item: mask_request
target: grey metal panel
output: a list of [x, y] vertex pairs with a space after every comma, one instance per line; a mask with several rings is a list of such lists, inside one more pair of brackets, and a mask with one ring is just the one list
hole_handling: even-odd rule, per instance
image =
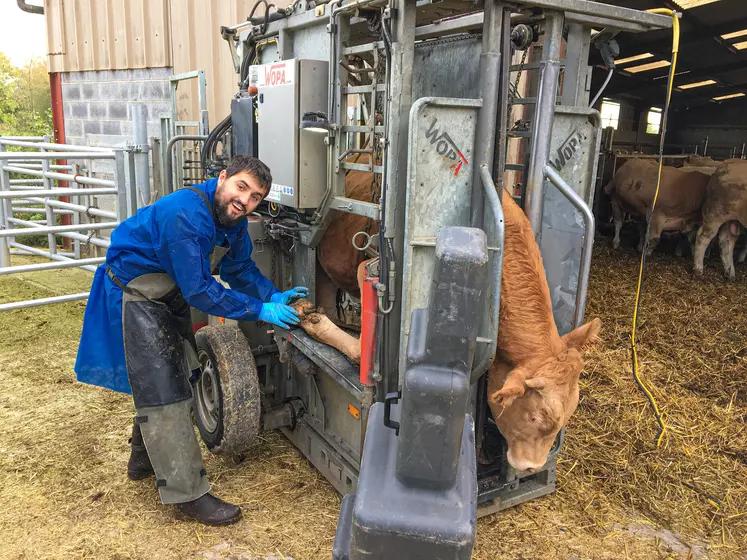
[[[297, 171], [297, 158], [296, 141], [298, 133], [297, 101], [298, 74], [295, 60], [285, 62], [286, 76], [286, 84], [259, 86], [258, 121], [259, 157], [271, 170], [273, 177], [273, 185], [267, 200], [293, 206]], [[266, 66], [250, 67], [250, 72], [256, 72], [258, 80], [262, 80], [262, 74], [270, 68]]]
[[481, 37], [477, 36], [458, 40], [436, 41], [418, 44], [415, 49], [413, 75], [413, 99], [424, 97], [442, 97], [479, 98], [479, 61], [482, 50]]
[[[299, 129], [301, 116], [308, 111], [327, 111], [328, 65], [326, 61], [292, 59], [270, 65], [256, 66], [251, 67], [252, 83], [258, 84], [259, 93], [258, 118], [259, 156], [271, 169], [273, 176], [273, 186], [267, 200], [296, 208], [316, 208], [323, 196], [326, 184], [326, 148], [323, 135]], [[268, 72], [273, 76], [270, 81], [266, 76]], [[276, 74], [285, 78], [274, 78]], [[269, 82], [262, 86], [263, 80]]]
[[356, 491], [358, 481], [358, 465], [352, 465], [347, 461], [310, 426], [303, 420], [293, 430], [285, 428], [280, 429], [285, 435], [324, 476], [342, 496]]
[[614, 6], [606, 3], [595, 2], [587, 0], [521, 0], [522, 7], [527, 6], [535, 6], [550, 9], [557, 9], [569, 12], [598, 17], [608, 18], [622, 24], [629, 22], [646, 26], [650, 29], [664, 29], [672, 27], [672, 19], [668, 16], [653, 14], [643, 11]]
[[296, 242], [291, 257], [291, 264], [292, 268], [291, 273], [292, 277], [286, 280], [291, 283], [282, 289], [290, 288], [290, 286], [306, 286], [309, 290], [311, 300], [315, 302], [316, 292], [316, 249]]
[[427, 307], [430, 293], [430, 276], [421, 272], [433, 270], [435, 254], [435, 238], [438, 231], [444, 226], [470, 226], [472, 179], [471, 164], [478, 111], [481, 104], [480, 100], [437, 98], [421, 98], [413, 104], [410, 114], [406, 214], [403, 263], [402, 314], [402, 326], [400, 334], [399, 369], [401, 375], [405, 370], [406, 351], [412, 310]]
[[[545, 181], [542, 227], [543, 231], [540, 246], [552, 299], [554, 318], [561, 334], [565, 334], [574, 328], [574, 318], [583, 243], [585, 232], [583, 217], [560, 191], [549, 182]], [[599, 113], [592, 109], [557, 106], [555, 112], [549, 162], [570, 186], [591, 206], [594, 194], [594, 182], [601, 138]]]
[[[300, 129], [298, 138], [299, 142], [298, 191], [296, 195], [296, 203], [298, 208], [316, 208], [322, 200], [326, 186], [327, 148], [324, 142], [325, 135], [316, 132]], [[299, 108], [298, 112], [299, 120], [294, 124], [297, 128], [300, 124], [300, 120], [306, 112], [325, 112], [328, 104], [328, 62], [315, 60], [299, 60]]]
[[324, 24], [295, 30], [292, 32], [293, 44], [293, 55], [297, 58], [320, 59], [329, 59], [329, 36], [326, 30], [325, 24], [329, 20], [325, 18]]

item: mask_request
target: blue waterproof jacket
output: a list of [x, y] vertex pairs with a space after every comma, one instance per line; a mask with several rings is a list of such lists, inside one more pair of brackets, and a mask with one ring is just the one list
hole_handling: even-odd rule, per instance
[[[259, 270], [251, 258], [252, 246], [245, 219], [237, 226], [230, 228], [218, 227], [209, 209], [200, 195], [188, 189], [181, 189], [143, 208], [112, 231], [111, 244], [107, 251], [106, 262], [96, 270], [85, 312], [83, 328], [75, 368], [78, 381], [100, 386], [131, 394], [125, 363], [122, 324], [122, 292], [107, 275], [105, 269], [108, 264], [116, 277], [125, 284], [143, 274], [166, 273], [175, 281], [189, 305], [208, 314], [238, 320], [256, 320], [263, 304], [278, 290]], [[209, 257], [215, 245], [231, 248], [219, 263], [219, 276], [233, 288], [225, 288], [211, 276]], [[204, 191], [213, 205], [218, 179], [212, 179], [195, 187]]]

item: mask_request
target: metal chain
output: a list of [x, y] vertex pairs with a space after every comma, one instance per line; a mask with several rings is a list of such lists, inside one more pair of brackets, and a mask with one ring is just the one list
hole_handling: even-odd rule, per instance
[[531, 47], [524, 50], [513, 89], [509, 88], [509, 98], [506, 118], [507, 130], [511, 130], [511, 115], [514, 102], [518, 95], [518, 89], [521, 76], [525, 63], [527, 55]]

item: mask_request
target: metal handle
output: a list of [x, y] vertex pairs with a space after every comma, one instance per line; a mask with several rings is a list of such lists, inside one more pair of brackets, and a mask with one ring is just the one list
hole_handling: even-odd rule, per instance
[[491, 315], [489, 325], [489, 332], [487, 337], [477, 339], [485, 342], [487, 355], [472, 369], [471, 380], [473, 382], [485, 373], [493, 364], [497, 347], [497, 340], [500, 306], [500, 298], [502, 275], [502, 268], [504, 237], [504, 216], [501, 202], [487, 165], [482, 165], [480, 169], [480, 175], [485, 195], [493, 215], [495, 223], [496, 243], [495, 247], [498, 249], [493, 256], [492, 277], [492, 286], [490, 304]]
[[167, 195], [174, 191], [173, 176], [172, 149], [176, 142], [181, 141], [204, 141], [209, 137], [205, 135], [175, 135], [167, 143], [166, 151], [165, 172], [167, 188]]
[[573, 205], [583, 215], [585, 226], [585, 235], [581, 258], [581, 266], [579, 272], [579, 278], [574, 317], [574, 327], [577, 328], [583, 324], [585, 303], [588, 289], [588, 280], [591, 264], [592, 250], [595, 231], [595, 222], [593, 214], [585, 202], [564, 180], [550, 165], [545, 165], [544, 174]]
[[391, 403], [398, 401], [401, 397], [401, 390], [396, 392], [388, 393], [385, 398], [384, 405], [385, 403], [384, 418], [384, 425], [389, 428], [394, 429], [397, 437], [399, 434], [400, 425], [399, 422], [393, 421], [391, 419]]

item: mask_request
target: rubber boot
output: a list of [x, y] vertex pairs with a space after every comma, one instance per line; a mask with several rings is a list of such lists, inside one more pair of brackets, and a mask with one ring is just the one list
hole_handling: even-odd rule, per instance
[[151, 464], [142, 436], [140, 425], [133, 421], [132, 437], [130, 438], [131, 450], [131, 454], [128, 463], [128, 478], [132, 480], [140, 480], [154, 475], [154, 470]]
[[236, 522], [242, 517], [242, 513], [239, 507], [224, 501], [216, 497], [208, 493], [192, 501], [176, 504], [182, 514], [194, 520], [207, 525], [220, 526], [228, 525]]

